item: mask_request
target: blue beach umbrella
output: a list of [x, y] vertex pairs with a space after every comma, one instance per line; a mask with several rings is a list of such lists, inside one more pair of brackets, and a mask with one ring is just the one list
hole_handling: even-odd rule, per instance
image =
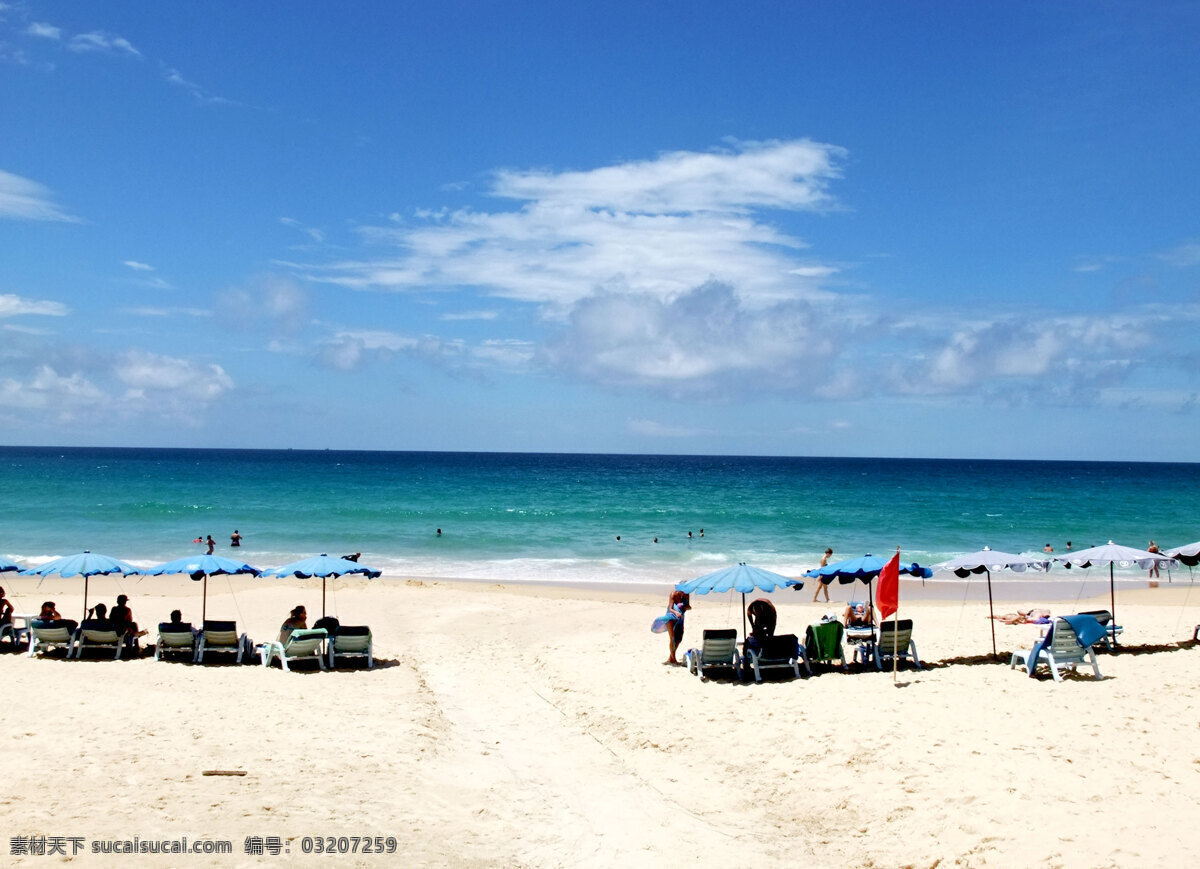
[[248, 574], [256, 576], [260, 575], [261, 571], [245, 563], [236, 560], [214, 555], [203, 554], [178, 559], [157, 565], [141, 572], [148, 575], [189, 574], [194, 581], [203, 580], [202, 607], [202, 622], [206, 617], [207, 578], [211, 575], [229, 575]]
[[804, 582], [760, 568], [740, 563], [678, 584], [674, 588], [689, 594], [705, 594], [711, 592], [739, 591], [742, 595], [743, 634], [746, 635], [745, 594], [757, 590], [769, 593], [785, 586], [802, 587]]
[[304, 559], [276, 568], [263, 571], [262, 575], [279, 577], [294, 576], [301, 578], [322, 577], [322, 617], [325, 617], [325, 595], [327, 578], [353, 574], [363, 574], [369, 579], [380, 577], [382, 572], [348, 559], [321, 554], [321, 555]]
[[[884, 559], [866, 553], [863, 557], [844, 560], [808, 571], [803, 576], [817, 579], [827, 585], [836, 580], [843, 584], [851, 583], [857, 580], [867, 584], [871, 608], [873, 608], [873, 588], [870, 582], [879, 575], [890, 559]], [[901, 563], [899, 573], [929, 579], [932, 575], [932, 570], [913, 562], [907, 565]]]
[[19, 566], [14, 563], [0, 560], [0, 573], [5, 572], [22, 570]]
[[21, 576], [49, 576], [57, 574], [64, 578], [80, 575], [84, 577], [84, 615], [86, 619], [87, 607], [88, 579], [92, 576], [119, 573], [123, 575], [138, 574], [139, 569], [123, 561], [102, 554], [85, 551], [79, 554], [57, 558], [39, 566], [20, 571]]

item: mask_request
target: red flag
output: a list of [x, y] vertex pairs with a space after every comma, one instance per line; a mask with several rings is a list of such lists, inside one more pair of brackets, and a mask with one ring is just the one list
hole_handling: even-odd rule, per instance
[[898, 550], [893, 557], [884, 567], [879, 575], [878, 591], [876, 601], [878, 605], [882, 619], [886, 619], [898, 611], [898, 587], [900, 554]]

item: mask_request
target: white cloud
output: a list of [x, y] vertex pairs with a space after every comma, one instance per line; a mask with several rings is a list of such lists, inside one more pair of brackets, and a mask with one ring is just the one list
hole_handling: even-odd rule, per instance
[[108, 402], [105, 393], [80, 373], [62, 376], [49, 365], [41, 365], [27, 383], [9, 377], [0, 382], [0, 405], [28, 413], [39, 414], [48, 419], [63, 423], [74, 422], [82, 415], [89, 414]]
[[25, 31], [27, 35], [55, 40], [61, 39], [62, 33], [61, 28], [55, 26], [44, 22], [34, 22], [29, 25]]
[[474, 310], [472, 311], [450, 312], [441, 315], [440, 319], [444, 321], [488, 321], [497, 319], [500, 313], [495, 310]]
[[279, 220], [281, 224], [296, 229], [305, 234], [313, 241], [317, 243], [322, 243], [325, 239], [324, 232], [319, 229], [303, 225], [298, 220], [288, 217], [281, 217]]
[[820, 263], [798, 263], [792, 258], [804, 242], [752, 216], [759, 209], [824, 210], [835, 205], [826, 184], [838, 175], [841, 148], [806, 141], [745, 143], [720, 153], [673, 152], [652, 160], [605, 167], [587, 172], [500, 172], [495, 178], [492, 195], [525, 201], [516, 211], [429, 211], [415, 225], [366, 228], [363, 233], [378, 243], [391, 242], [403, 251], [396, 257], [338, 264], [310, 270], [311, 277], [352, 287], [409, 290], [480, 288], [491, 295], [546, 306], [545, 316], [557, 316], [599, 288], [648, 294], [668, 301], [714, 278], [730, 284], [747, 304], [768, 304], [787, 299], [824, 296], [819, 284], [834, 268]]
[[212, 315], [211, 311], [203, 309], [186, 307], [170, 307], [136, 306], [122, 309], [122, 313], [127, 315], [158, 318], [169, 318], [177, 316], [198, 317], [207, 317]]
[[114, 54], [127, 54], [140, 57], [141, 53], [127, 40], [121, 36], [103, 31], [94, 31], [89, 33], [79, 34], [71, 38], [67, 44], [69, 50], [79, 52], [96, 52]]
[[[0, 407], [19, 410], [30, 424], [101, 423], [119, 419], [157, 419], [173, 423], [194, 424], [200, 422], [197, 413], [210, 403], [218, 400], [234, 388], [234, 382], [220, 366], [128, 349], [111, 357], [90, 356], [73, 364], [66, 360], [34, 365], [27, 378], [10, 377], [0, 381]], [[66, 374], [65, 368], [75, 368]]]
[[1158, 254], [1159, 259], [1173, 266], [1184, 268], [1200, 265], [1200, 242], [1189, 242]]
[[25, 315], [63, 316], [69, 313], [70, 309], [65, 305], [59, 302], [40, 300], [29, 300], [13, 294], [0, 294], [0, 318]]
[[204, 103], [224, 105], [236, 105], [235, 101], [214, 94], [198, 84], [185, 78], [178, 70], [170, 67], [163, 66], [163, 75], [167, 82], [188, 92], [198, 101]]
[[631, 419], [626, 422], [628, 431], [637, 435], [660, 438], [687, 438], [706, 434], [705, 430], [678, 426], [674, 426], [647, 419]]
[[569, 314], [567, 325], [549, 341], [543, 354], [551, 366], [612, 388], [645, 387], [677, 397], [694, 396], [727, 397], [743, 390], [811, 392], [825, 380], [824, 370], [837, 351], [827, 326], [809, 303], [800, 300], [753, 308], [743, 304], [729, 285], [712, 282], [668, 302], [647, 294], [599, 293], [578, 303]]
[[1200, 320], [1196, 312], [1177, 311], [1171, 317], [1156, 308], [1147, 307], [1119, 314], [1059, 316], [1037, 320], [1010, 318], [955, 328], [947, 338], [927, 343], [915, 360], [896, 366], [891, 383], [901, 393], [931, 395], [962, 395], [992, 392], [1015, 402], [1050, 402], [1073, 403], [1097, 398], [1100, 389], [1121, 384], [1141, 366], [1173, 317]]
[[4, 218], [51, 221], [78, 222], [76, 218], [62, 211], [53, 201], [51, 193], [41, 184], [20, 176], [0, 170], [0, 219]]
[[219, 294], [217, 300], [217, 312], [222, 321], [233, 328], [248, 331], [263, 328], [279, 333], [289, 334], [297, 332], [307, 320], [308, 312], [307, 296], [301, 287], [293, 281], [276, 275], [269, 274], [251, 280], [245, 286], [231, 288]]
[[234, 387], [233, 381], [220, 365], [197, 363], [189, 360], [155, 354], [137, 350], [129, 350], [119, 356], [114, 367], [115, 376], [127, 389], [126, 400], [151, 400], [158, 402], [168, 401], [177, 404], [212, 401]]
[[792, 210], [821, 210], [834, 205], [826, 188], [829, 180], [841, 176], [837, 162], [846, 155], [842, 149], [805, 140], [734, 143], [734, 150], [705, 153], [679, 151], [663, 154], [653, 160], [633, 162], [591, 170], [556, 173], [540, 171], [504, 171], [497, 173], [493, 195], [521, 200], [560, 203], [575, 208], [658, 214], [703, 212], [736, 213], [758, 208], [780, 208]]
[[132, 260], [127, 260], [122, 263], [131, 269], [138, 271], [154, 271], [156, 270], [154, 266]]

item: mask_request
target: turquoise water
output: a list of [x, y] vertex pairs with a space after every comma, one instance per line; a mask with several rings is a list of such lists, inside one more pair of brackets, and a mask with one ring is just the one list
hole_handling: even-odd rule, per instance
[[835, 559], [902, 549], [904, 559], [929, 564], [987, 545], [1004, 551], [1039, 552], [1048, 541], [1061, 553], [1068, 539], [1078, 549], [1112, 540], [1143, 549], [1152, 537], [1164, 548], [1200, 539], [1200, 465], [873, 459], [53, 448], [0, 448], [0, 555], [26, 565], [89, 548], [145, 566], [203, 550], [191, 540], [211, 533], [224, 555], [235, 527], [244, 537], [239, 557], [265, 569], [309, 554], [362, 552], [363, 563], [405, 576], [567, 582], [673, 582], [742, 560], [792, 575], [816, 564], [826, 545], [835, 549]]

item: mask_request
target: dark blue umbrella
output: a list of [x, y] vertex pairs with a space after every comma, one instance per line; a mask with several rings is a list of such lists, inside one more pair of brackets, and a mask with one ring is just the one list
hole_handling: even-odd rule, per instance
[[148, 575], [189, 574], [194, 581], [203, 580], [202, 607], [202, 622], [206, 617], [207, 578], [211, 575], [227, 575], [248, 574], [256, 576], [260, 575], [261, 571], [243, 562], [215, 555], [202, 554], [178, 559], [157, 565], [141, 572]]
[[119, 573], [123, 575], [138, 574], [139, 569], [123, 561], [101, 554], [85, 551], [75, 555], [59, 557], [34, 568], [22, 570], [19, 575], [28, 576], [49, 576], [57, 574], [64, 578], [80, 575], [84, 577], [84, 618], [87, 614], [87, 603], [88, 581], [91, 576]]
[[[859, 558], [849, 559], [813, 569], [802, 575], [806, 577], [818, 579], [827, 586], [836, 579], [844, 585], [858, 580], [868, 585], [870, 605], [873, 609], [873, 589], [870, 582], [878, 576], [890, 559], [884, 559], [867, 554]], [[899, 570], [901, 574], [930, 578], [933, 571], [914, 562], [908, 565], [901, 564]]]
[[678, 583], [675, 588], [688, 594], [697, 593], [736, 591], [741, 592], [743, 600], [743, 633], [746, 634], [745, 615], [745, 594], [757, 590], [769, 593], [779, 588], [791, 586], [802, 587], [804, 582], [743, 563]]
[[276, 568], [263, 571], [262, 575], [283, 577], [292, 576], [303, 578], [318, 577], [322, 578], [322, 617], [325, 617], [325, 594], [327, 577], [354, 574], [361, 574], [370, 579], [380, 577], [382, 572], [348, 559], [321, 554], [321, 555], [304, 559]]

